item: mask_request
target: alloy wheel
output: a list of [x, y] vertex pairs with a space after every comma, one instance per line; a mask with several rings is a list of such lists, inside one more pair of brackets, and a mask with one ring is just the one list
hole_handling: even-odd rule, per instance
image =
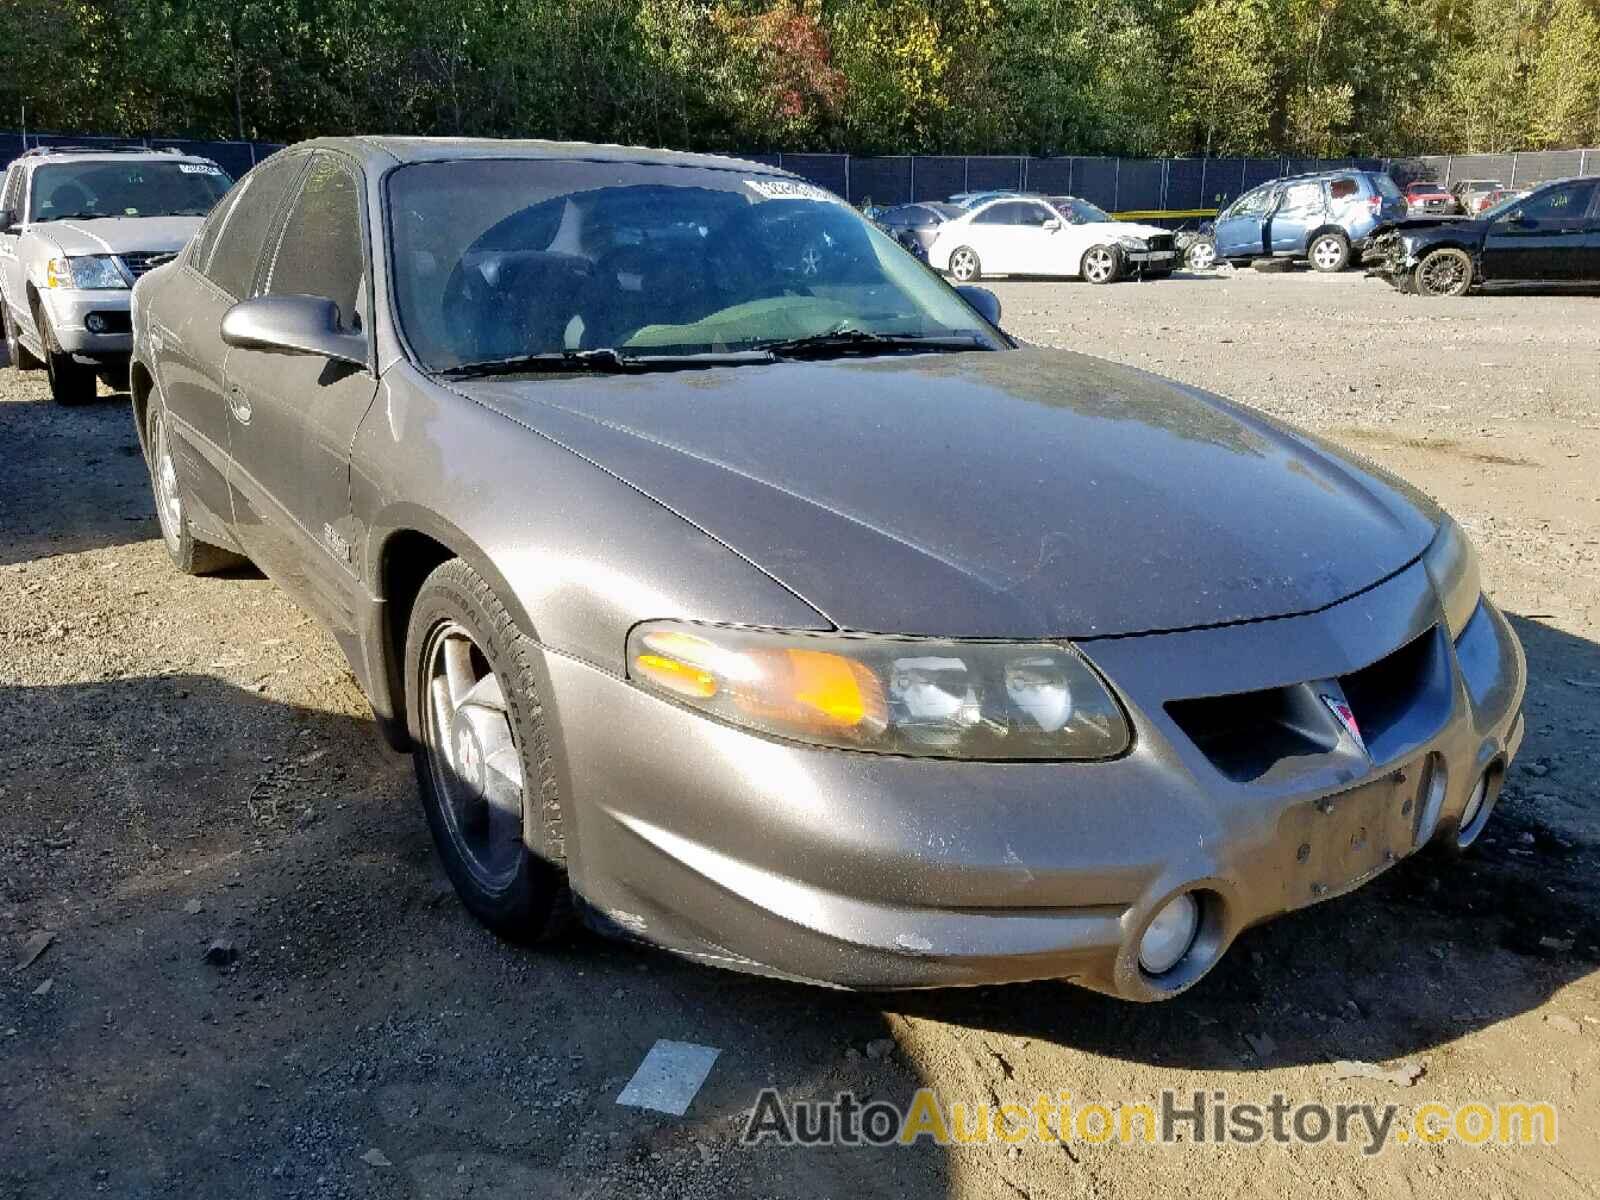
[[1331, 271], [1337, 267], [1342, 257], [1342, 248], [1334, 238], [1325, 237], [1318, 240], [1312, 248], [1312, 259], [1315, 266], [1321, 271]]
[[1209, 242], [1197, 242], [1189, 247], [1187, 254], [1187, 265], [1193, 269], [1202, 270], [1210, 269], [1216, 263], [1216, 255], [1214, 243]]
[[423, 653], [424, 745], [447, 829], [463, 864], [481, 886], [490, 891], [501, 891], [515, 879], [523, 852], [523, 771], [503, 687], [479, 646], [463, 626], [447, 620], [433, 629]]
[[975, 254], [969, 249], [962, 248], [954, 252], [950, 261], [951, 273], [957, 280], [965, 282], [975, 277], [977, 273], [977, 262]]
[[1433, 254], [1426, 258], [1417, 269], [1416, 277], [1420, 290], [1429, 295], [1450, 296], [1459, 294], [1466, 289], [1469, 278], [1469, 266], [1465, 256], [1457, 252], [1446, 251]]
[[158, 518], [163, 537], [175, 554], [180, 546], [183, 523], [183, 503], [174, 462], [172, 458], [163, 414], [157, 406], [152, 413], [149, 432], [152, 473]]
[[1115, 269], [1115, 260], [1110, 250], [1104, 247], [1093, 247], [1086, 253], [1083, 262], [1083, 271], [1086, 279], [1097, 284], [1109, 281]]

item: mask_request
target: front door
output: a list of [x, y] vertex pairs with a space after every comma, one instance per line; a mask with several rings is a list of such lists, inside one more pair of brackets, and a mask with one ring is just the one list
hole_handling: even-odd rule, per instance
[[233, 512], [227, 480], [231, 431], [222, 378], [227, 349], [221, 339], [222, 317], [234, 303], [250, 295], [266, 238], [305, 163], [303, 157], [284, 156], [257, 166], [214, 210], [184, 256], [179, 282], [185, 303], [162, 308], [171, 323], [148, 331], [158, 370], [156, 382], [166, 410], [173, 458], [192, 508], [191, 518], [201, 535], [232, 524]]
[[1265, 219], [1276, 196], [1275, 185], [1265, 185], [1240, 197], [1217, 218], [1214, 227], [1214, 238], [1217, 257], [1227, 259], [1255, 258], [1265, 253]]
[[[376, 395], [377, 383], [371, 368], [319, 357], [236, 348], [230, 349], [225, 369], [230, 411], [233, 418], [231, 483], [239, 540], [262, 568], [338, 634], [353, 630], [359, 589], [359, 546], [350, 522], [349, 451], [357, 429]], [[267, 295], [314, 295], [333, 300], [339, 306], [341, 325], [352, 332], [370, 328], [362, 189], [356, 167], [337, 154], [317, 151], [282, 226], [275, 249], [268, 254], [258, 292]]]
[[1568, 281], [1582, 278], [1589, 224], [1588, 213], [1597, 188], [1594, 180], [1579, 180], [1547, 188], [1529, 196], [1519, 205], [1495, 219], [1485, 238], [1483, 254], [1484, 277], [1491, 281]]
[[7, 231], [14, 227], [19, 228], [26, 215], [23, 211], [25, 166], [17, 162], [10, 169], [0, 190], [0, 210], [5, 212], [8, 224], [0, 224], [0, 294], [18, 315], [22, 328], [31, 328], [31, 317], [25, 314], [24, 293], [25, 283], [17, 250], [20, 234]]

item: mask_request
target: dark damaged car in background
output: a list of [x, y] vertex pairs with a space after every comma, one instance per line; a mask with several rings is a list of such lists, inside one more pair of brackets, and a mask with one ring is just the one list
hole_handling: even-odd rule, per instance
[[1600, 179], [1580, 178], [1555, 181], [1523, 194], [1514, 195], [1474, 217], [1411, 218], [1375, 229], [1363, 257], [1369, 273], [1386, 279], [1401, 290], [1426, 296], [1460, 296], [1477, 287], [1510, 284], [1600, 285]]
[[1460, 526], [1406, 484], [1251, 409], [1094, 356], [1019, 347], [1001, 331], [993, 295], [950, 286], [832, 195], [767, 166], [708, 156], [549, 143], [351, 138], [301, 144], [255, 167], [175, 263], [147, 274], [134, 291], [134, 407], [172, 560], [194, 573], [248, 556], [332, 629], [393, 747], [412, 754], [427, 821], [462, 900], [503, 934], [538, 941], [572, 921], [724, 966], [861, 989], [1064, 978], [1132, 1000], [1162, 1000], [1195, 983], [1251, 924], [1346, 892], [1428, 845], [1461, 850], [1481, 835], [1523, 734], [1524, 655], [1505, 619], [1481, 593], [1475, 554]]

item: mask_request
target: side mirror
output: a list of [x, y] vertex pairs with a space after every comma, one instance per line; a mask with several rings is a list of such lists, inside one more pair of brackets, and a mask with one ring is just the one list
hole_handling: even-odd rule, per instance
[[1046, 230], [1052, 232], [1058, 232], [1063, 226], [1063, 222], [1057, 218], [1050, 218], [1045, 221], [1042, 227]]
[[956, 288], [957, 293], [990, 324], [998, 326], [1001, 320], [1002, 310], [998, 297], [990, 290], [979, 286], [963, 285]]
[[222, 319], [221, 334], [223, 341], [232, 347], [282, 353], [319, 356], [363, 366], [367, 366], [367, 339], [361, 334], [340, 330], [338, 307], [331, 299], [303, 295], [261, 296], [238, 303], [227, 310]]

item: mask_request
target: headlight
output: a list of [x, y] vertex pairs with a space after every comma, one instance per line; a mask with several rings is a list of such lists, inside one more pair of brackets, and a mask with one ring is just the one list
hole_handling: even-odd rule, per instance
[[633, 629], [627, 647], [630, 677], [644, 687], [726, 721], [774, 735], [829, 746], [880, 753], [970, 759], [1084, 760], [1114, 757], [1129, 747], [1129, 728], [1119, 706], [1089, 666], [1072, 648], [1057, 644], [1014, 644], [759, 631], [676, 622], [648, 622]]
[[88, 290], [125, 289], [129, 286], [112, 257], [103, 255], [51, 259], [47, 264], [46, 281], [49, 288], [71, 288]]
[[1115, 239], [1123, 248], [1135, 251], [1144, 251], [1148, 249], [1148, 243], [1146, 239], [1130, 235], [1122, 235]]
[[1435, 538], [1422, 559], [1444, 610], [1448, 629], [1453, 640], [1459, 636], [1476, 610], [1481, 597], [1481, 585], [1476, 552], [1462, 529], [1451, 517], [1444, 515]]

